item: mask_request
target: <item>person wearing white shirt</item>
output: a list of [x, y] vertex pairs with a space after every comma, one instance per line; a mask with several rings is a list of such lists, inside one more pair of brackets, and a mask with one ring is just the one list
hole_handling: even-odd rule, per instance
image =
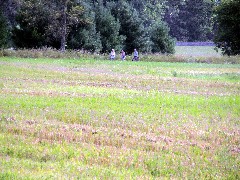
[[115, 50], [113, 48], [110, 54], [110, 60], [114, 60], [115, 58]]

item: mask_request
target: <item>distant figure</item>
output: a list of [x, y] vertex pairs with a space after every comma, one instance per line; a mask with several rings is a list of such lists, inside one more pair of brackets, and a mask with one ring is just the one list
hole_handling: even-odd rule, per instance
[[124, 61], [126, 57], [126, 55], [124, 51], [122, 49], [121, 52], [121, 60]]
[[110, 60], [114, 60], [115, 58], [115, 50], [113, 48], [110, 54]]
[[133, 52], [134, 57], [133, 57], [132, 61], [138, 61], [139, 59], [138, 52], [135, 48], [134, 50], [134, 54]]

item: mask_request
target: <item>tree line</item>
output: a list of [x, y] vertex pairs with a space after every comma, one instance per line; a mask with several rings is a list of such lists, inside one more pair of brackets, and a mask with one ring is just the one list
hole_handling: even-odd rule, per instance
[[[135, 47], [142, 52], [162, 53], [169, 54], [174, 53], [175, 41], [206, 41], [219, 40], [216, 36], [218, 27], [221, 23], [215, 16], [214, 12], [216, 8], [220, 3], [219, 1], [207, 0], [1, 0], [0, 7], [0, 47], [32, 48], [51, 47], [63, 50], [67, 49], [83, 49], [92, 52], [106, 53], [113, 49], [119, 50], [124, 49], [127, 53], [131, 53]], [[221, 48], [221, 44], [216, 44]]]

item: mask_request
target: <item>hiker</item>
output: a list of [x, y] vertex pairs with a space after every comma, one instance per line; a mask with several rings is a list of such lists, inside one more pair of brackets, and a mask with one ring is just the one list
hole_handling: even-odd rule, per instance
[[124, 61], [126, 57], [126, 55], [124, 51], [122, 49], [121, 52], [121, 60]]
[[114, 60], [115, 58], [115, 50], [113, 48], [110, 54], [110, 60]]
[[139, 59], [138, 52], [135, 48], [134, 50], [134, 54], [133, 52], [134, 57], [133, 57], [132, 61], [138, 61]]

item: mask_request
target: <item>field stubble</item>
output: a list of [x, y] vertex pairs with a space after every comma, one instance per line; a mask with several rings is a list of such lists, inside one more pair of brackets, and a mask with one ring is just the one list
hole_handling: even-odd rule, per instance
[[83, 60], [35, 59], [1, 58], [0, 63], [0, 160], [0, 179], [28, 179], [94, 178], [145, 179], [166, 178], [235, 179], [239, 178], [240, 131], [239, 127], [240, 107], [240, 88], [239, 79], [240, 69], [239, 65], [195, 64], [184, 63], [116, 62]]

